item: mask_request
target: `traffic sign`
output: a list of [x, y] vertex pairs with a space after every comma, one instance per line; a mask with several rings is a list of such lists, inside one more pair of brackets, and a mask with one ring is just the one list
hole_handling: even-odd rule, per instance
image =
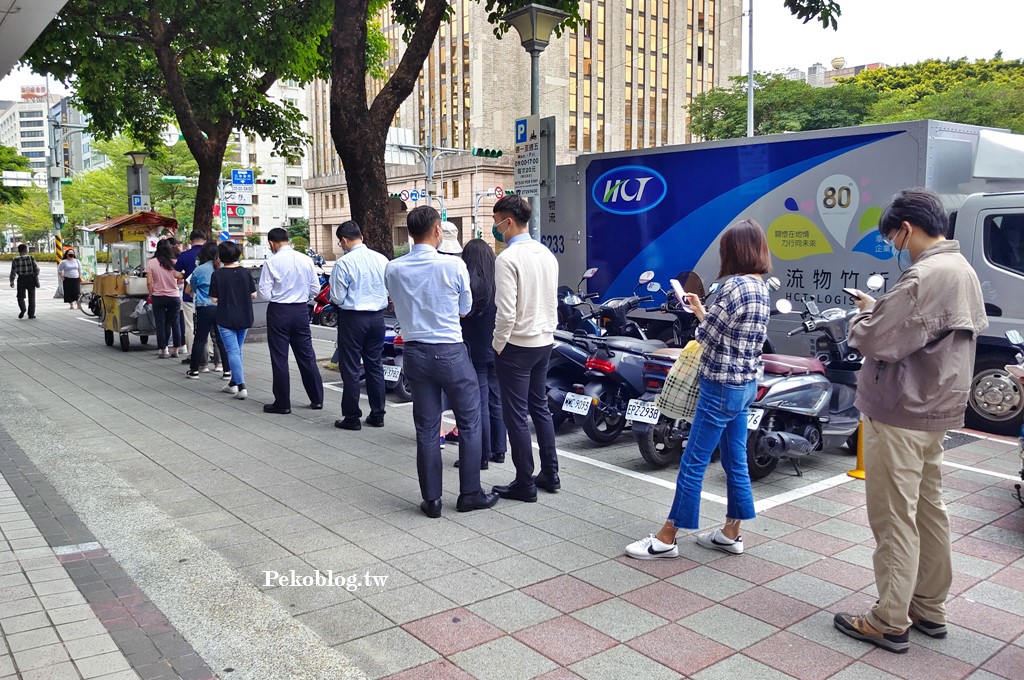
[[230, 235], [228, 231], [224, 230], [219, 233], [219, 239], [222, 241], [226, 241], [230, 240]]
[[232, 169], [232, 178], [231, 183], [236, 186], [243, 185], [253, 185], [255, 182], [254, 170], [248, 169]]
[[540, 184], [541, 157], [539, 127], [539, 116], [533, 115], [515, 120], [515, 136], [514, 187], [517, 194], [528, 197], [539, 196]]
[[494, 190], [495, 197], [501, 199], [504, 195], [504, 191], [501, 186], [496, 186]]
[[239, 185], [231, 184], [229, 190], [230, 192], [241, 193], [254, 193], [255, 184], [243, 184]]
[[[244, 217], [249, 214], [247, 206], [235, 205], [227, 205], [227, 209], [226, 211], [227, 217]], [[221, 207], [218, 203], [213, 206], [213, 216], [221, 216]]]
[[141, 211], [143, 205], [142, 196], [136, 194], [131, 196], [131, 201], [132, 209], [136, 211]]
[[409, 192], [409, 197], [412, 201], [416, 202], [421, 198], [420, 193], [418, 189], [414, 189]]
[[400, 193], [400, 199], [404, 201], [406, 201], [410, 199], [410, 192], [407, 190], [403, 189]]

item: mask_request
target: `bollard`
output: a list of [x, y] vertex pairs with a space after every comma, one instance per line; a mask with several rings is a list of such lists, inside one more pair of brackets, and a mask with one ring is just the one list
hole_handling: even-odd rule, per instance
[[63, 246], [62, 237], [58, 232], [55, 236], [55, 258], [58, 263], [63, 260], [64, 251]]
[[856, 466], [854, 469], [847, 472], [848, 476], [861, 480], [865, 479], [865, 474], [863, 462], [864, 442], [864, 422], [862, 420], [858, 429], [857, 437]]

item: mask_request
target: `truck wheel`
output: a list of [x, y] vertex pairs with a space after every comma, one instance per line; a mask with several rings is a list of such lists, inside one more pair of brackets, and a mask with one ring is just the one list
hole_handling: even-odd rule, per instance
[[128, 352], [130, 348], [130, 336], [126, 333], [121, 333], [120, 336], [120, 347], [123, 352]]
[[991, 354], [977, 357], [965, 416], [966, 426], [998, 435], [1015, 435], [1019, 432], [1024, 416], [1024, 397], [1021, 383], [1006, 371], [1004, 366], [1011, 361], [1011, 357], [997, 354]]
[[114, 342], [114, 334], [112, 330], [104, 330], [104, 339], [106, 346], [113, 346]]
[[662, 415], [658, 423], [643, 432], [634, 431], [634, 438], [645, 461], [656, 468], [663, 468], [678, 460], [683, 450], [683, 441], [668, 443], [666, 435], [672, 426], [672, 422]]
[[769, 455], [763, 445], [764, 436], [769, 433], [763, 430], [749, 432], [747, 442], [747, 457], [749, 473], [751, 480], [759, 480], [766, 477], [774, 471], [778, 463], [778, 458]]
[[338, 311], [333, 308], [328, 308], [323, 310], [320, 317], [320, 325], [331, 328], [336, 328], [338, 324]]
[[607, 415], [602, 408], [611, 406], [612, 395], [606, 392], [598, 398], [598, 403], [591, 407], [583, 422], [582, 427], [587, 436], [597, 443], [606, 444], [613, 442], [619, 437], [624, 430], [627, 423], [624, 415]]

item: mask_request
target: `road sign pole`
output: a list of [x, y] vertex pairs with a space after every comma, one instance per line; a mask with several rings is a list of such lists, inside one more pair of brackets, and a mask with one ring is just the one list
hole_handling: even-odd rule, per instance
[[221, 223], [222, 231], [228, 231], [228, 221], [226, 195], [226, 186], [227, 180], [222, 177], [218, 184], [220, 203]]

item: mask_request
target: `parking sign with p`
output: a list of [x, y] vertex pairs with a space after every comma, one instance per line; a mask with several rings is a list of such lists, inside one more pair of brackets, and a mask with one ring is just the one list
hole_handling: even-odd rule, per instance
[[521, 119], [517, 119], [515, 125], [515, 144], [525, 143], [528, 139], [528, 118], [523, 118]]

